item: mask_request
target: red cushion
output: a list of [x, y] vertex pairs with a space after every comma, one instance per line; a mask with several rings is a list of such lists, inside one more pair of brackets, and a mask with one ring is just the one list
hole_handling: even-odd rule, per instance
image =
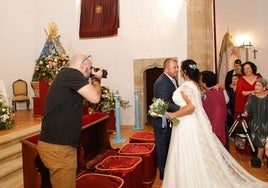
[[142, 188], [143, 186], [142, 182], [143, 174], [143, 166], [142, 159], [141, 157], [133, 156], [110, 156], [106, 158], [100, 163], [95, 166], [96, 170], [96, 172], [101, 173], [103, 173], [117, 176], [121, 177], [124, 181], [124, 188]]
[[101, 187], [110, 188], [120, 188], [123, 186], [124, 182], [125, 181], [121, 178], [116, 176], [102, 174], [94, 173], [90, 173], [80, 176], [76, 181], [76, 188], [93, 188], [100, 187], [101, 184]]
[[126, 145], [121, 149], [118, 151], [119, 155], [130, 156], [137, 156], [142, 157], [143, 167], [144, 165], [143, 176], [143, 180], [144, 188], [146, 187], [150, 188], [152, 185], [155, 179], [157, 167], [156, 163], [155, 144], [153, 143], [130, 143]]
[[152, 132], [140, 131], [135, 133], [129, 138], [129, 142], [132, 143], [136, 143], [147, 142], [154, 143], [155, 141], [154, 134]]

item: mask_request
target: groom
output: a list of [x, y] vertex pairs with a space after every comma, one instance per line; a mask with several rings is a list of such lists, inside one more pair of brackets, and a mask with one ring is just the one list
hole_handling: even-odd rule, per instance
[[[173, 92], [175, 91], [178, 86], [177, 82], [178, 72], [178, 62], [175, 58], [169, 58], [164, 61], [163, 68], [164, 72], [160, 75], [154, 84], [153, 90], [154, 96], [154, 98], [160, 98], [167, 102], [169, 105], [168, 112], [172, 112], [177, 111], [180, 107], [175, 104], [172, 99]], [[163, 128], [162, 125], [162, 119], [163, 118], [160, 117], [156, 118], [152, 118], [152, 122], [153, 126], [156, 145], [157, 164], [159, 168], [160, 172], [160, 179], [163, 179], [164, 174], [164, 170], [166, 162], [167, 155], [169, 147], [170, 140], [171, 134], [171, 129], [169, 125], [169, 122], [167, 122], [167, 127]]]

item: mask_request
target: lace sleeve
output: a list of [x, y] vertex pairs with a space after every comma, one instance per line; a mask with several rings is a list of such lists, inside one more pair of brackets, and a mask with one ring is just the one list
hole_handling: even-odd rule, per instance
[[196, 98], [195, 94], [196, 92], [191, 85], [185, 84], [186, 85], [182, 85], [181, 90], [189, 99], [194, 106], [195, 106], [196, 102], [195, 100]]

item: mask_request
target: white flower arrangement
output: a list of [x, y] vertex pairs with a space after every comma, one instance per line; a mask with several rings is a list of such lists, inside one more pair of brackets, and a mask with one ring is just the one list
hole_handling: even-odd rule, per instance
[[15, 120], [13, 118], [12, 108], [8, 106], [4, 103], [4, 100], [2, 96], [0, 94], [0, 130], [5, 129], [11, 129], [15, 123]]

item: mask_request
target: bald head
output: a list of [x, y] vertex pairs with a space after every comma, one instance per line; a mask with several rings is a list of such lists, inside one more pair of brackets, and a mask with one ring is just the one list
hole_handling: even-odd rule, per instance
[[78, 69], [82, 64], [82, 63], [86, 65], [90, 65], [89, 64], [91, 65], [91, 61], [90, 57], [92, 57], [84, 54], [78, 53], [79, 54], [75, 54], [70, 60], [69, 63], [69, 67]]

